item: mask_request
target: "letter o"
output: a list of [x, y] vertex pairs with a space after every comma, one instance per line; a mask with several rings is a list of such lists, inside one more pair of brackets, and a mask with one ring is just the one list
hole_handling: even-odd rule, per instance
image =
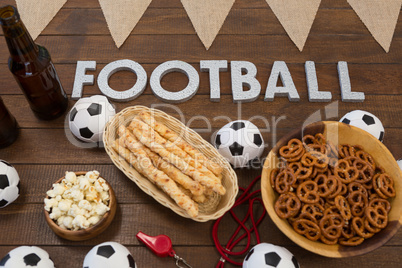
[[[198, 90], [199, 86], [199, 77], [198, 73], [193, 66], [185, 62], [181, 61], [168, 61], [163, 63], [156, 67], [151, 75], [150, 80], [150, 85], [152, 90], [156, 97], [166, 102], [176, 103], [184, 102], [190, 99], [195, 95]], [[182, 90], [178, 92], [170, 92], [166, 90], [162, 87], [160, 82], [164, 75], [176, 71], [183, 73], [188, 77], [189, 81], [187, 86]]]
[[[138, 63], [131, 60], [126, 59], [124, 60], [118, 60], [110, 63], [105, 66], [100, 72], [97, 80], [98, 86], [101, 92], [108, 97], [116, 101], [127, 101], [132, 100], [138, 97], [145, 89], [147, 82], [147, 76], [146, 72], [142, 66]], [[117, 72], [124, 70], [130, 71], [136, 74], [137, 80], [133, 87], [127, 90], [123, 91], [117, 91], [112, 89], [109, 85], [109, 80], [110, 76]]]

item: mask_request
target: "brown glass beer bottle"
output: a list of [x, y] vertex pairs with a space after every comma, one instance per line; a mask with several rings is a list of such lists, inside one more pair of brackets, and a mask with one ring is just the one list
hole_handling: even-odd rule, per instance
[[0, 148], [4, 148], [4, 147], [8, 146], [14, 142], [18, 136], [18, 127], [17, 123], [15, 119], [9, 112], [5, 106], [0, 96]]
[[11, 71], [23, 92], [33, 112], [38, 118], [48, 120], [53, 119], [63, 114], [67, 108], [68, 104], [68, 98], [61, 84], [47, 49], [34, 43], [34, 42], [20, 18], [18, 11], [15, 7], [9, 5], [0, 8], [0, 21], [10, 53], [8, 64]]

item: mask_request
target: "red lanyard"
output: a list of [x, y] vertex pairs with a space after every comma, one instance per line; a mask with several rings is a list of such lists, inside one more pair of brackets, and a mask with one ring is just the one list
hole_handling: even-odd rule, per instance
[[[230, 259], [229, 256], [238, 256], [247, 253], [250, 247], [251, 239], [251, 235], [253, 231], [256, 237], [257, 243], [260, 244], [260, 239], [257, 227], [262, 221], [266, 214], [266, 210], [264, 208], [262, 215], [255, 221], [253, 209], [255, 203], [259, 203], [263, 206], [263, 202], [261, 198], [255, 196], [259, 196], [261, 190], [257, 190], [250, 193], [251, 189], [261, 177], [260, 175], [254, 179], [246, 189], [239, 187], [239, 190], [243, 192], [237, 199], [233, 207], [220, 218], [216, 220], [213, 227], [212, 234], [215, 246], [222, 257], [221, 258], [216, 267], [219, 268], [223, 268], [226, 261], [238, 266], [242, 266], [243, 264]], [[239, 225], [227, 243], [225, 249], [221, 244], [218, 237], [218, 231], [219, 225], [223, 217], [228, 214], [229, 212], [232, 217]], [[247, 213], [245, 217], [241, 220], [236, 215], [233, 209], [246, 202], [249, 204]], [[237, 244], [247, 237], [247, 245], [243, 250], [236, 252], [231, 251]], [[252, 226], [249, 230], [245, 224], [249, 219], [250, 219]], [[236, 239], [242, 229], [245, 232]]]

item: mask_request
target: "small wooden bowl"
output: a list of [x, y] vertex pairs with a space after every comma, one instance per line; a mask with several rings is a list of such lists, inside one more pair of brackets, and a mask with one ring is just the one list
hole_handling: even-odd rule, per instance
[[[358, 128], [343, 123], [326, 121], [328, 122], [318, 122], [292, 132], [282, 138], [270, 152], [264, 164], [261, 181], [262, 198], [266, 209], [272, 220], [283, 233], [294, 242], [305, 249], [317, 254], [328, 257], [338, 258], [362, 255], [378, 248], [388, 241], [397, 233], [398, 229], [402, 224], [402, 172], [393, 156], [383, 144], [372, 135]], [[372, 237], [364, 241], [361, 245], [353, 247], [338, 245], [327, 245], [323, 243], [312, 241], [295, 232], [291, 225], [285, 220], [278, 217], [274, 209], [274, 205], [278, 197], [278, 195], [271, 186], [270, 179], [271, 171], [279, 164], [278, 153], [279, 149], [288, 142], [292, 138], [300, 138], [308, 134], [313, 135], [318, 133], [322, 133], [326, 139], [338, 144], [361, 145], [365, 151], [372, 155], [376, 163], [383, 167], [388, 174], [393, 178], [396, 192], [396, 197], [389, 200], [392, 206], [388, 219], [389, 221], [387, 227]]]
[[[110, 210], [102, 216], [98, 223], [86, 229], [79, 230], [77, 231], [67, 230], [60, 227], [49, 217], [49, 212], [44, 209], [44, 213], [46, 221], [49, 226], [55, 233], [57, 235], [65, 239], [73, 241], [80, 241], [87, 240], [93, 238], [101, 233], [106, 230], [111, 223], [114, 218], [116, 211], [117, 207], [117, 203], [116, 199], [115, 194], [110, 184], [105, 180], [107, 185], [109, 186], [109, 197], [110, 195], [109, 206]], [[87, 174], [85, 172], [74, 172], [78, 176]], [[64, 177], [62, 177], [55, 183], [60, 183]]]

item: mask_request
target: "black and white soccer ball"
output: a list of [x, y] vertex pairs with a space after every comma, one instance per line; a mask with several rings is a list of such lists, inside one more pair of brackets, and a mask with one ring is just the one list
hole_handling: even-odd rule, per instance
[[245, 257], [242, 268], [298, 268], [300, 267], [298, 262], [292, 253], [287, 250], [286, 248], [267, 243], [260, 243], [252, 248]]
[[53, 268], [55, 267], [53, 262], [50, 258], [48, 253], [44, 250], [38, 247], [34, 246], [22, 246], [17, 248], [16, 248], [9, 252], [0, 262], [0, 267], [9, 268], [35, 268], [33, 267], [42, 268]]
[[13, 202], [18, 198], [19, 194], [19, 186], [20, 180], [17, 172], [15, 168], [10, 164], [4, 160], [0, 160], [0, 208], [3, 208]]
[[94, 247], [88, 252], [84, 260], [83, 268], [112, 268], [116, 267], [123, 268], [135, 268], [137, 267], [133, 257], [127, 248], [120, 244], [116, 242], [105, 242]]
[[214, 145], [222, 156], [223, 156], [236, 168], [245, 167], [249, 165], [251, 161], [253, 161], [259, 158], [263, 152], [264, 148], [264, 141], [260, 131], [254, 124], [246, 120], [237, 120], [227, 124], [220, 129], [215, 136]]
[[81, 140], [85, 142], [90, 142], [94, 143], [101, 142], [103, 137], [103, 131], [106, 124], [116, 113], [114, 108], [105, 96], [99, 95], [79, 99], [75, 104], [71, 110], [69, 114], [69, 127], [74, 136]]
[[360, 110], [354, 110], [344, 115], [340, 120], [340, 122], [341, 122], [355, 126], [360, 128], [371, 134], [382, 142], [384, 137], [384, 128], [380, 120], [374, 115], [368, 112]]

